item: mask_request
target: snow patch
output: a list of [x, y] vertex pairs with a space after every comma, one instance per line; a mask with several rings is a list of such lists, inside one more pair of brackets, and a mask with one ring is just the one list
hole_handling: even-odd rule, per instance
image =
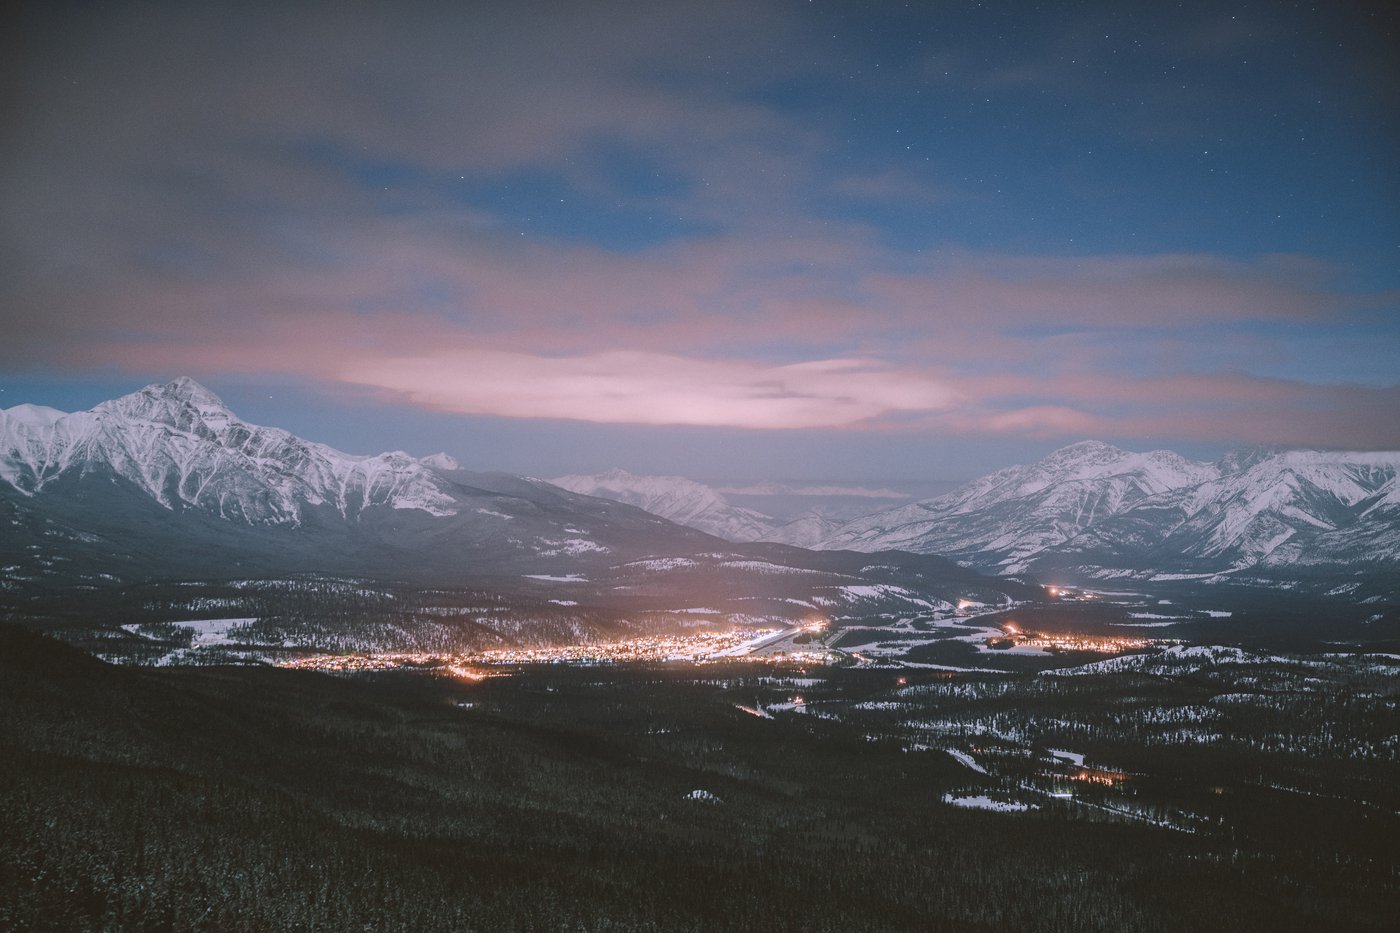
[[1000, 812], [1024, 812], [1039, 808], [1034, 805], [1012, 801], [998, 801], [984, 795], [977, 795], [955, 796], [951, 794], [944, 794], [943, 802], [962, 808], [984, 810]]
[[947, 750], [950, 755], [965, 766], [974, 771], [985, 775], [989, 773], [986, 769], [981, 766], [972, 756], [958, 749], [949, 748]]

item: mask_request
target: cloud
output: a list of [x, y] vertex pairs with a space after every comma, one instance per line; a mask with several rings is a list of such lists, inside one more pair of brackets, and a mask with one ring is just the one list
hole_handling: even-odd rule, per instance
[[341, 380], [394, 392], [414, 404], [445, 411], [523, 418], [550, 418], [612, 423], [721, 426], [757, 429], [838, 428], [897, 412], [938, 410], [954, 405], [958, 395], [943, 383], [923, 375], [896, 371], [866, 360], [833, 359], [778, 366], [730, 361], [716, 361], [634, 351], [557, 358], [485, 350], [413, 358], [367, 359], [346, 364], [338, 373]]
[[1086, 412], [1063, 406], [1041, 405], [1007, 411], [987, 412], [979, 421], [966, 422], [972, 427], [988, 433], [1012, 434], [1036, 439], [1098, 436], [1111, 429], [1108, 420]]
[[[1077, 373], [1037, 380], [993, 376], [960, 382], [970, 403], [957, 409], [932, 415], [928, 423], [970, 435], [1000, 434], [1041, 439], [1108, 438], [1174, 442], [1400, 449], [1400, 387], [1310, 383], [1235, 373], [1172, 374], [1163, 376]], [[1023, 403], [1028, 396], [1041, 400], [1036, 404]]]
[[[1065, 254], [1063, 242], [1020, 232], [1041, 182], [1095, 171], [1079, 148], [1104, 144], [1105, 104], [1164, 84], [1154, 62], [1174, 53], [1181, 32], [1146, 58], [1138, 80], [1106, 81], [1079, 63], [1113, 59], [1112, 41], [1083, 32], [1096, 17], [1074, 18], [1026, 43], [989, 43], [977, 13], [948, 13], [934, 23], [938, 63], [885, 61], [879, 76], [856, 76], [860, 43], [783, 4], [481, 3], [388, 10], [380, 4], [314, 6], [31, 5], [11, 55], [16, 82], [0, 152], [0, 365], [52, 373], [116, 367], [138, 374], [295, 373], [333, 385], [371, 386], [413, 406], [493, 416], [625, 423], [950, 432], [966, 437], [1162, 436], [1283, 443], [1396, 444], [1393, 390], [1321, 383], [1352, 376], [1356, 352], [1370, 353], [1369, 382], [1384, 381], [1400, 348], [1394, 322], [1371, 327], [1321, 367], [1307, 358], [1330, 327], [1394, 316], [1388, 273], [1356, 276], [1305, 254], [1213, 249], [1228, 240], [1217, 231], [1185, 238], [1202, 248]], [[994, 116], [963, 121], [963, 106], [1045, 90], [1080, 116], [1072, 131], [1027, 109], [1011, 134], [982, 134]], [[1156, 176], [1157, 151], [1136, 153], [1108, 232], [1183, 219], [1131, 171]], [[1040, 163], [999, 151], [1000, 144], [1045, 148], [1046, 173], [1010, 178], [994, 203], [978, 176]], [[1179, 106], [1194, 126], [1202, 95], [1182, 92], [1171, 79], [1173, 105], [1122, 108], [1153, 126]], [[1062, 192], [1055, 216], [1102, 223]]]
[[[14, 366], [87, 368], [117, 365], [136, 373], [290, 373], [381, 389], [409, 406], [513, 418], [560, 418], [594, 422], [950, 432], [967, 437], [1073, 438], [1093, 436], [1373, 446], [1398, 443], [1390, 398], [1357, 388], [1311, 385], [1283, 365], [1269, 371], [1273, 328], [1303, 328], [1370, 311], [1367, 302], [1333, 289], [1327, 268], [1300, 256], [1229, 260], [1204, 255], [1037, 257], [947, 251], [911, 267], [856, 236], [767, 239], [731, 234], [625, 254], [570, 242], [530, 241], [416, 215], [408, 218], [355, 217], [315, 238], [316, 250], [302, 254], [275, 243], [209, 234], [231, 268], [183, 276], [149, 264], [123, 267], [103, 281], [65, 280], [13, 303], [0, 356]], [[1383, 330], [1370, 339], [1378, 346], [1394, 338]]]
[[1352, 299], [1329, 288], [1333, 270], [1306, 256], [1267, 255], [1251, 261], [1203, 254], [1111, 255], [1056, 257], [980, 254], [951, 250], [937, 252], [915, 273], [872, 275], [865, 285], [898, 306], [946, 310], [1001, 328], [1103, 327], [1108, 328], [1157, 329], [1233, 321], [1315, 320], [1338, 314]]

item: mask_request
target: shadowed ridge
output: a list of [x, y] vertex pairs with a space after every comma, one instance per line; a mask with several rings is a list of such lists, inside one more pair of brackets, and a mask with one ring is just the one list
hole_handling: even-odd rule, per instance
[[6, 680], [11, 675], [39, 675], [58, 680], [73, 680], [107, 675], [113, 670], [112, 666], [84, 651], [55, 638], [12, 623], [0, 623], [0, 672], [4, 672]]

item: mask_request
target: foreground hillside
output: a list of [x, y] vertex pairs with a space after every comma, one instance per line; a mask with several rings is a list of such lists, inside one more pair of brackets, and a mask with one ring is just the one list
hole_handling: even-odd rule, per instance
[[[1266, 668], [1173, 670], [1158, 680], [1136, 672], [1048, 679], [928, 676], [900, 686], [889, 671], [831, 671], [815, 680], [751, 666], [580, 669], [544, 667], [470, 684], [404, 675], [368, 682], [271, 669], [141, 670], [111, 667], [44, 637], [0, 626], [0, 927], [7, 929], [358, 929], [1227, 930], [1386, 929], [1397, 908], [1393, 747], [1387, 751], [1384, 703], [1374, 692], [1394, 675], [1342, 663], [1274, 674], [1266, 692], [1241, 686]], [[1086, 783], [1077, 801], [1025, 796], [1015, 772], [1035, 760], [1017, 749], [1035, 737], [1143, 772], [1140, 800], [1189, 825], [1184, 830], [1117, 813], [1125, 804]], [[1217, 709], [1210, 749], [1185, 741], [1204, 705]], [[793, 709], [792, 691], [805, 693], [812, 712]]]

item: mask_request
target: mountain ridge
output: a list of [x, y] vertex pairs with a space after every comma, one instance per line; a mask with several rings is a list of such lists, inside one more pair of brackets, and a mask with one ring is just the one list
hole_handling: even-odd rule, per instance
[[872, 515], [844, 526], [821, 544], [859, 549], [895, 547], [944, 554], [979, 568], [1007, 574], [1070, 569], [1091, 576], [1198, 574], [1204, 578], [1253, 570], [1274, 571], [1393, 567], [1400, 561], [1400, 452], [1288, 450], [1234, 452], [1214, 463], [1190, 461], [1168, 450], [1137, 454], [1095, 441], [1059, 449], [1038, 462], [999, 470], [940, 497]]
[[236, 417], [215, 394], [186, 376], [164, 385], [153, 384], [131, 394], [102, 403], [85, 412], [62, 413], [46, 408], [44, 418], [35, 417], [33, 409], [0, 411], [0, 478], [23, 495], [32, 495], [67, 472], [103, 462], [168, 508], [216, 505], [221, 515], [255, 524], [300, 524], [304, 505], [332, 504], [346, 518], [375, 503], [451, 515], [451, 502], [428, 465], [399, 450], [361, 458], [295, 436], [285, 430], [252, 425]]
[[[466, 470], [445, 454], [418, 459], [400, 451], [360, 457], [238, 418], [214, 394], [191, 380], [177, 379], [71, 414], [30, 406], [0, 413], [0, 610], [24, 617], [108, 618], [119, 628], [147, 602], [124, 592], [133, 587], [214, 592], [219, 605], [278, 619], [303, 644], [460, 644], [547, 637], [587, 638], [628, 626], [781, 624], [815, 615], [869, 614], [951, 607], [964, 598], [998, 605], [1030, 590], [1016, 581], [993, 581], [936, 556], [904, 554], [874, 563], [863, 552], [806, 550], [777, 544], [735, 544], [622, 503], [580, 494], [526, 476]], [[352, 595], [374, 581], [416, 594], [423, 611], [393, 610], [394, 596], [373, 600], [366, 623], [296, 603], [307, 579], [334, 579]], [[476, 597], [450, 599], [430, 594], [466, 589], [487, 593], [517, 614], [511, 622], [494, 610], [465, 609]], [[249, 601], [248, 581], [270, 581], [298, 610], [269, 610], [272, 598]], [[177, 598], [181, 613], [210, 611]], [[536, 620], [536, 637], [523, 631]]]
[[[1092, 439], [1064, 446], [1033, 463], [1006, 467], [970, 481], [942, 495], [868, 513], [845, 522], [820, 518], [786, 524], [770, 519], [762, 539], [813, 547], [868, 551], [896, 549], [947, 556], [982, 571], [1000, 574], [1052, 573], [1059, 577], [1223, 580], [1253, 573], [1289, 576], [1358, 572], [1376, 575], [1400, 564], [1400, 452], [1254, 448], [1231, 451], [1215, 462], [1193, 461], [1167, 449], [1135, 453]], [[614, 471], [592, 486], [593, 494], [630, 498], [641, 507], [657, 508], [636, 492], [657, 480]], [[724, 503], [715, 491], [683, 478], [663, 478], [673, 490], [683, 483], [695, 497]], [[621, 494], [608, 487], [628, 482], [633, 486]], [[801, 537], [786, 537], [793, 527], [802, 527]], [[724, 536], [718, 521], [707, 529]], [[684, 523], [687, 517], [672, 512], [667, 516]]]
[[731, 541], [742, 542], [764, 540], [775, 524], [775, 519], [756, 511], [730, 505], [721, 493], [709, 486], [678, 476], [640, 476], [617, 467], [602, 474], [590, 475], [567, 475], [549, 480], [552, 484], [577, 493], [611, 499], [638, 507], [667, 519]]

